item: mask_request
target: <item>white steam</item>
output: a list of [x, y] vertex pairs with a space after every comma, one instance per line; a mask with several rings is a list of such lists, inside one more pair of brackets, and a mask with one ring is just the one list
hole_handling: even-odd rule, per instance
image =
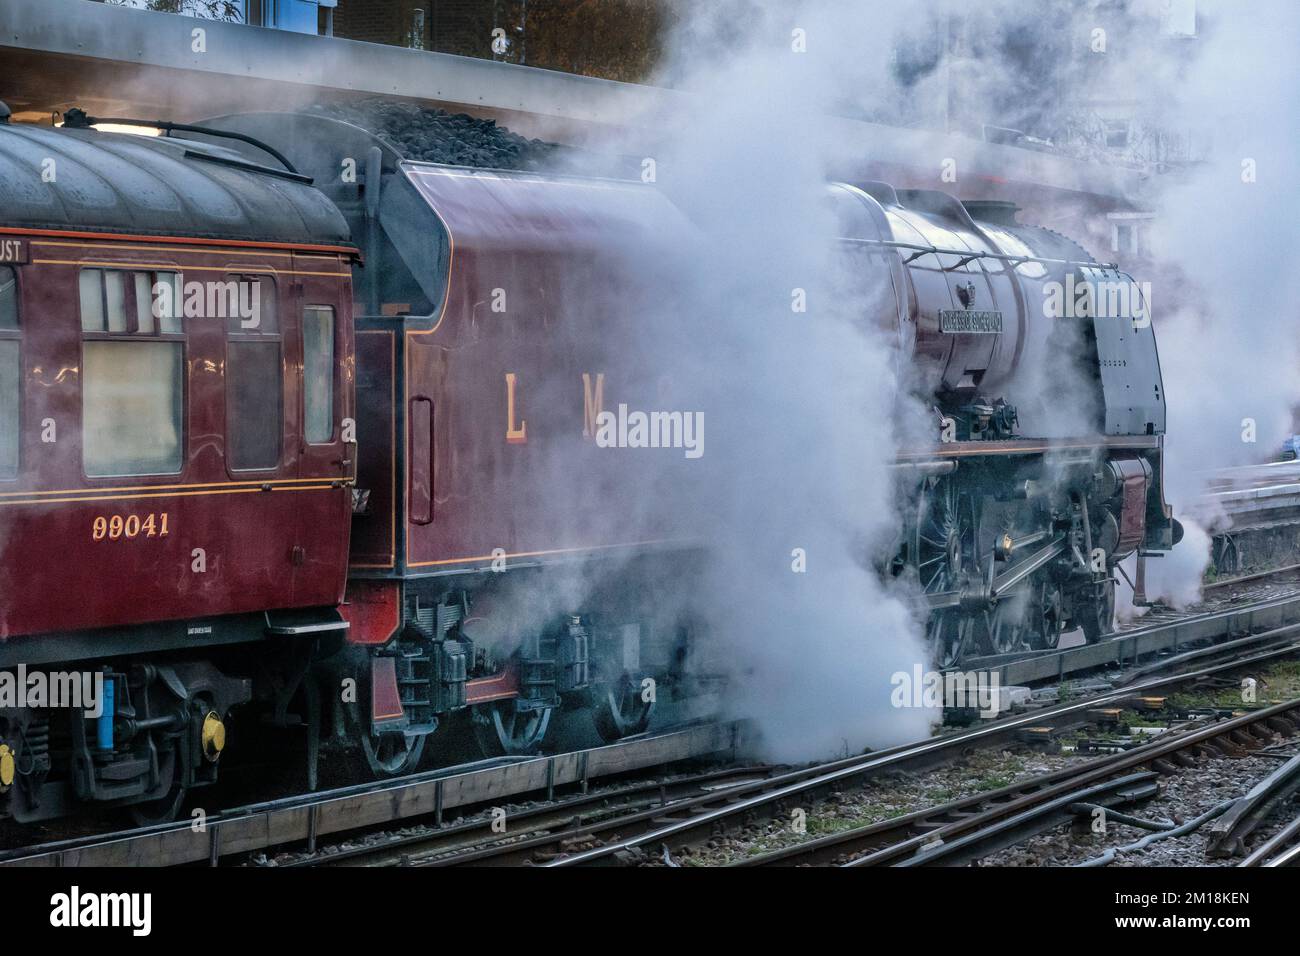
[[[769, 756], [794, 760], [923, 737], [936, 714], [926, 709], [892, 707], [890, 677], [929, 659], [908, 604], [883, 588], [871, 559], [891, 541], [897, 525], [891, 473], [899, 401], [891, 337], [877, 332], [870, 294], [841, 254], [837, 223], [825, 200], [830, 169], [840, 157], [821, 114], [856, 96], [862, 49], [835, 42], [848, 4], [834, 9], [770, 5], [703, 12], [682, 26], [669, 67], [677, 84], [695, 94], [673, 114], [654, 119], [664, 142], [654, 155], [657, 183], [692, 220], [699, 233], [674, 263], [675, 291], [695, 330], [691, 344], [643, 357], [674, 369], [674, 377], [692, 381], [708, 420], [708, 452], [701, 462], [705, 483], [692, 487], [698, 532], [711, 543], [708, 571], [699, 584], [711, 633], [732, 673], [733, 704], [740, 713], [758, 718]], [[796, 51], [795, 28], [804, 29], [816, 53]], [[860, 33], [880, 44], [882, 33]]]
[[[1212, 143], [1206, 163], [1162, 184], [1154, 240], [1157, 254], [1168, 270], [1155, 277], [1155, 294], [1169, 304], [1156, 317], [1169, 410], [1166, 475], [1170, 500], [1177, 510], [1202, 492], [1199, 482], [1206, 470], [1265, 460], [1291, 430], [1292, 409], [1300, 402], [1297, 348], [1300, 342], [1300, 273], [1290, 264], [1296, 222], [1300, 220], [1300, 138], [1294, 118], [1300, 114], [1300, 89], [1294, 70], [1295, 51], [1300, 48], [1300, 7], [1284, 0], [1252, 4], [1206, 3], [1199, 50], [1168, 115], [1205, 135]], [[1149, 561], [1148, 584], [1151, 595], [1187, 593], [1189, 579], [1198, 582], [1208, 559], [1208, 534], [1189, 534], [1180, 550], [1195, 550], [1199, 561]]]

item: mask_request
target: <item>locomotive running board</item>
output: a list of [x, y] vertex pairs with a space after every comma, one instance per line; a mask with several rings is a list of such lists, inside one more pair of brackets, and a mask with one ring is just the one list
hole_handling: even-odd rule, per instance
[[930, 462], [940, 462], [954, 459], [982, 457], [997, 455], [1022, 455], [1026, 456], [1070, 451], [1121, 450], [1159, 450], [1162, 436], [1098, 436], [1094, 438], [1085, 438], [1054, 440], [1040, 439], [1017, 439], [998, 441], [975, 441], [940, 443], [917, 451], [898, 454], [895, 459], [895, 467], [911, 467]]

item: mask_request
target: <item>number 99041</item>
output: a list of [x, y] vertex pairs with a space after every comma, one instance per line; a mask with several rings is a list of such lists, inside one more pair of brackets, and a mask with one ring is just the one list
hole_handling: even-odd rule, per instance
[[133, 514], [128, 515], [96, 516], [92, 523], [92, 540], [114, 540], [127, 538], [167, 536], [169, 515], [165, 513], [151, 513], [143, 517]]

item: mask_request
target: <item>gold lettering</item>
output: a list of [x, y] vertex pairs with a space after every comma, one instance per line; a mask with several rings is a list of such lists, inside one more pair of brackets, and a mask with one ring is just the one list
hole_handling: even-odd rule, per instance
[[591, 379], [589, 373], [583, 373], [584, 415], [583, 438], [593, 438], [596, 432], [596, 421], [603, 408], [603, 389], [604, 373], [596, 373], [594, 396], [591, 385]]
[[515, 425], [515, 386], [517, 377], [515, 373], [505, 373], [507, 396], [507, 428], [506, 439], [508, 443], [526, 443], [526, 421], [520, 421], [517, 429]]

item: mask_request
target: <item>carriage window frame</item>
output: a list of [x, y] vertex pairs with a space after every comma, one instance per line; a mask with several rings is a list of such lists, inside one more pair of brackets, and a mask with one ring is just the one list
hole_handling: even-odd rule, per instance
[[[81, 366], [80, 386], [82, 441], [80, 450], [83, 475], [89, 480], [131, 477], [177, 476], [184, 472], [188, 458], [188, 339], [181, 295], [185, 284], [181, 268], [140, 268], [128, 263], [118, 265], [85, 267], [78, 274]], [[110, 470], [92, 472], [84, 436], [91, 430], [88, 423], [86, 343], [154, 343], [171, 345], [177, 348], [174, 412], [172, 423], [176, 434], [175, 468], [148, 469], [115, 466]], [[146, 305], [139, 297], [139, 278], [147, 277], [150, 294], [161, 276], [165, 276], [174, 288], [172, 315], [153, 318], [152, 328], [142, 328], [140, 312]], [[116, 330], [109, 327], [114, 304], [108, 301], [109, 290], [120, 280], [108, 280], [106, 273], [120, 273], [121, 309], [124, 320]], [[100, 320], [87, 328], [87, 308], [93, 291], [85, 277], [87, 273], [97, 273], [99, 297], [93, 309]], [[165, 331], [161, 328], [165, 320], [172, 328]]]
[[[120, 265], [84, 267], [79, 271], [78, 282], [80, 323], [83, 335], [101, 334], [143, 336], [154, 335], [183, 335], [183, 276], [180, 269], [136, 268], [124, 262]], [[163, 276], [171, 277], [169, 281], [173, 288], [172, 315], [154, 316], [152, 298], [153, 290]], [[146, 299], [140, 295], [140, 281], [144, 277], [150, 298]], [[97, 321], [88, 326], [87, 321], [91, 311], [88, 307], [93, 301]], [[109, 288], [118, 285], [119, 295], [113, 297]], [[119, 328], [112, 328], [116, 314]], [[165, 323], [174, 327], [166, 330], [161, 329]]]
[[[225, 459], [228, 472], [233, 475], [277, 471], [283, 463], [285, 443], [285, 346], [278, 313], [278, 286], [274, 277], [268, 274], [232, 273], [226, 276], [227, 281], [247, 282], [251, 281], [259, 283], [262, 314], [269, 303], [271, 308], [269, 324], [260, 323], [256, 328], [244, 328], [239, 316], [227, 317], [224, 349]], [[275, 344], [278, 390], [275, 417], [277, 440], [277, 453], [273, 462], [266, 465], [236, 466], [232, 457], [235, 436], [234, 427], [238, 420], [233, 408], [234, 391], [231, 387], [231, 344]]]
[[[301, 414], [302, 439], [305, 445], [318, 446], [330, 446], [338, 441], [339, 384], [338, 375], [338, 344], [339, 326], [336, 306], [326, 303], [309, 303], [302, 306], [301, 315], [300, 342], [302, 349], [302, 391]], [[308, 361], [308, 337], [309, 315], [314, 312], [328, 313], [330, 320], [329, 386], [328, 390], [330, 431], [324, 438], [314, 438], [310, 431], [311, 419], [309, 406], [314, 398], [310, 388]]]
[[[12, 283], [10, 295], [0, 294], [0, 342], [13, 342], [16, 357], [15, 392], [11, 422], [14, 444], [11, 470], [4, 468], [4, 460], [0, 458], [0, 481], [16, 481], [21, 473], [22, 461], [22, 432], [24, 395], [23, 382], [23, 355], [20, 270], [11, 265], [0, 265], [0, 289]], [[0, 402], [6, 397], [0, 394]], [[6, 307], [6, 303], [11, 303], [11, 308]]]

